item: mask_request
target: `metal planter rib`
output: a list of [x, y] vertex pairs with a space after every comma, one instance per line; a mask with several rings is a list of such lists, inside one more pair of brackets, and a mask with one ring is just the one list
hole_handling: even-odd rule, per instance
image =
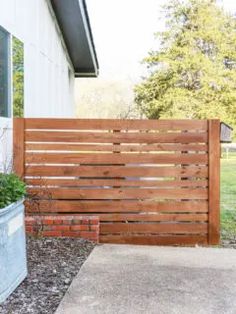
[[0, 210], [0, 303], [2, 303], [15, 289], [25, 278], [27, 275], [26, 246], [25, 230], [24, 215], [24, 208], [23, 199], [6, 207]]

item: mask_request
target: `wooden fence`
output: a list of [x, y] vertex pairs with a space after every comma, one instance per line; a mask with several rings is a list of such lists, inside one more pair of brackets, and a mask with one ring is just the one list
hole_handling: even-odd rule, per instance
[[115, 120], [45, 119], [19, 118], [14, 120], [14, 169], [26, 181], [31, 199], [26, 202], [27, 212], [45, 214], [52, 213], [63, 214], [70, 213], [98, 215], [100, 219], [100, 242], [111, 243], [127, 243], [173, 245], [219, 244], [219, 214], [220, 124], [218, 120]]

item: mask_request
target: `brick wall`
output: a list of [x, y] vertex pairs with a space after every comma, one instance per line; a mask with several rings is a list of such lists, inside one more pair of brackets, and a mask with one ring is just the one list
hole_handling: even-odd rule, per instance
[[26, 216], [25, 220], [26, 230], [27, 234], [36, 236], [51, 237], [74, 237], [83, 238], [91, 240], [95, 242], [99, 242], [99, 218], [96, 216], [90, 216], [68, 215], [58, 215], [42, 216], [32, 215], [30, 216]]

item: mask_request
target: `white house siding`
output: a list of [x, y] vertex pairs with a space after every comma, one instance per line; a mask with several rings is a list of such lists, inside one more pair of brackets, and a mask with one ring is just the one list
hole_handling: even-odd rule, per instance
[[[25, 93], [24, 100], [24, 117], [73, 117], [75, 113], [74, 110], [74, 75], [72, 67], [59, 30], [58, 29], [53, 13], [50, 9], [49, 0], [0, 0], [0, 25], [24, 43], [24, 74], [25, 78], [24, 89]], [[0, 155], [8, 155], [11, 150], [9, 146], [12, 141], [10, 130], [8, 133], [2, 141], [1, 136], [4, 127], [12, 128], [12, 119], [0, 118]], [[0, 163], [6, 157], [0, 156]], [[7, 152], [5, 147], [8, 146]]]

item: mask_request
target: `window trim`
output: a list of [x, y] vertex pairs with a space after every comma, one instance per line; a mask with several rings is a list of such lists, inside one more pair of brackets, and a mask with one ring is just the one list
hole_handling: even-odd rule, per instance
[[7, 115], [5, 116], [0, 116], [0, 118], [4, 118], [8, 119], [12, 117], [12, 37], [10, 33], [4, 28], [0, 25], [0, 30], [5, 33], [6, 33], [7, 37], [7, 71], [8, 69], [7, 78]]

